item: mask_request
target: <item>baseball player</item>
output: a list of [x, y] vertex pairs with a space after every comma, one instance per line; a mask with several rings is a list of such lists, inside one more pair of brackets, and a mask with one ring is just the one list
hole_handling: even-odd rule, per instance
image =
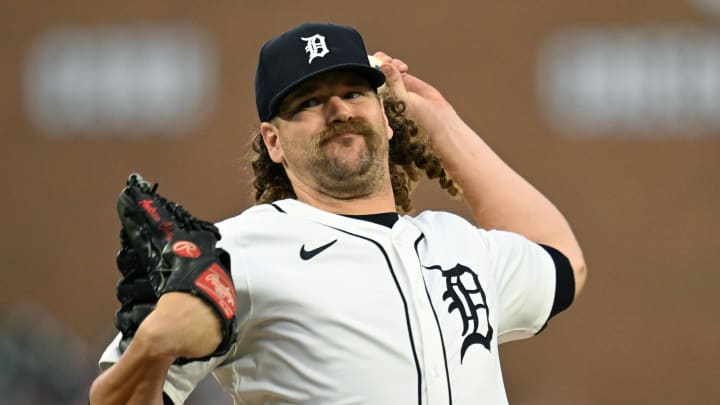
[[[362, 38], [352, 27], [306, 22], [267, 42], [260, 53], [255, 82], [260, 128], [253, 142], [256, 206], [217, 224], [221, 238], [216, 247], [230, 256], [229, 264], [218, 253], [198, 269], [224, 269], [233, 282], [235, 295], [198, 294], [192, 289], [157, 289], [159, 299], [131, 331], [119, 334], [100, 358], [102, 372], [91, 388], [91, 404], [183, 403], [196, 385], [211, 373], [237, 404], [507, 404], [497, 344], [539, 334], [550, 318], [568, 307], [583, 287], [586, 275], [583, 254], [565, 218], [544, 196], [506, 165], [461, 118], [435, 88], [409, 73], [408, 65], [381, 52], [373, 54], [378, 66], [370, 66]], [[453, 195], [460, 188], [477, 224], [445, 212], [425, 212], [409, 216], [411, 187], [423, 172]], [[175, 256], [194, 256], [173, 235]], [[161, 206], [169, 206], [145, 187], [143, 193]], [[131, 239], [143, 234], [126, 224]], [[154, 205], [141, 203], [151, 217]], [[231, 306], [234, 317], [224, 311]]]

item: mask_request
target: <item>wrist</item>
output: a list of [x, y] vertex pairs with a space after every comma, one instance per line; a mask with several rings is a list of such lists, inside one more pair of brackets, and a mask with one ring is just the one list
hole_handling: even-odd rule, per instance
[[416, 122], [427, 132], [431, 139], [436, 136], [443, 138], [447, 136], [447, 134], [453, 134], [465, 128], [466, 126], [464, 122], [457, 112], [450, 106], [445, 108], [439, 107], [435, 109], [429, 119], [416, 119]]
[[459, 151], [463, 151], [479, 139], [478, 135], [467, 125], [457, 113], [453, 110], [451, 113], [443, 114], [443, 118], [434, 120], [430, 123], [422, 124], [422, 129], [426, 132], [431, 148], [436, 152], [441, 154], [446, 153], [452, 155]]
[[176, 339], [174, 329], [161, 319], [158, 313], [154, 311], [140, 325], [132, 341], [130, 346], [135, 346], [134, 349], [139, 355], [147, 359], [160, 363], [167, 362], [172, 363], [179, 355], [178, 350], [175, 346]]
[[154, 311], [146, 317], [140, 326], [134, 339], [138, 341], [145, 356], [160, 360], [164, 359], [191, 358], [203, 357], [215, 351], [223, 338], [218, 314], [208, 303], [197, 297], [183, 292], [169, 292], [161, 296]]

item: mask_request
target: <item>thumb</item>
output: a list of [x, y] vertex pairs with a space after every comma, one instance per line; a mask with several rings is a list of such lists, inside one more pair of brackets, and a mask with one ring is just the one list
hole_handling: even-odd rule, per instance
[[439, 91], [434, 87], [421, 79], [409, 74], [405, 74], [401, 76], [404, 90], [408, 95], [412, 95], [413, 100], [423, 100], [434, 105], [434, 108], [448, 107], [452, 108], [449, 103]]

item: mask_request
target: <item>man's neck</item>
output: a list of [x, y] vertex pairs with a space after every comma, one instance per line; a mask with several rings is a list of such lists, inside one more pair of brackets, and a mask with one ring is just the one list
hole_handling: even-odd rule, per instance
[[296, 190], [296, 195], [298, 200], [319, 209], [336, 214], [347, 215], [361, 215], [394, 212], [396, 211], [394, 196], [390, 188], [389, 193], [385, 192], [357, 198], [341, 199], [319, 193], [308, 193], [303, 190]]

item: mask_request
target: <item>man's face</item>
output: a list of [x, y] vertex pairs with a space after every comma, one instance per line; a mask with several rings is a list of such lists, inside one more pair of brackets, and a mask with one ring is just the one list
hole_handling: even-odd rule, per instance
[[278, 116], [270, 123], [264, 123], [261, 127], [265, 142], [271, 157], [276, 163], [282, 163], [294, 187], [310, 187], [335, 198], [356, 198], [369, 195], [379, 190], [388, 179], [388, 140], [392, 135], [380, 100], [363, 77], [354, 73], [337, 71], [321, 75], [303, 83], [286, 97], [280, 106]]

